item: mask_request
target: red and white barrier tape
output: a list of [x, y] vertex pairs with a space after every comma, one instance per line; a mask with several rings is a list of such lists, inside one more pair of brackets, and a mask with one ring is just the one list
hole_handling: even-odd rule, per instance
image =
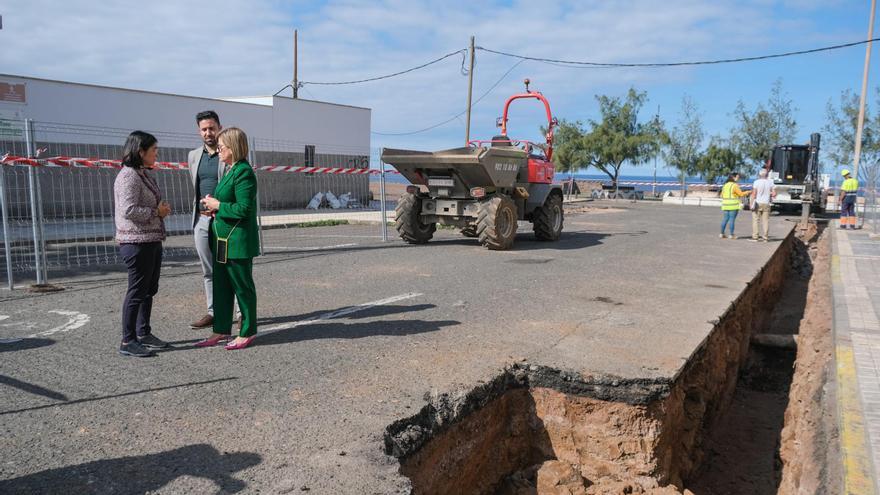
[[[274, 172], [307, 173], [346, 175], [378, 175], [382, 173], [379, 170], [375, 169], [340, 168], [326, 167], [311, 167], [293, 166], [270, 165], [266, 166], [256, 166], [255, 170]], [[400, 174], [395, 170], [386, 170], [385, 174]]]
[[[55, 157], [35, 159], [11, 155], [3, 155], [0, 159], [0, 164], [11, 166], [32, 166], [88, 168], [109, 168], [118, 169], [122, 167], [121, 160], [76, 158], [59, 156]], [[255, 170], [273, 172], [307, 173], [318, 174], [354, 175], [380, 175], [381, 171], [374, 169], [320, 167], [310, 167], [269, 165], [254, 167]], [[181, 162], [156, 162], [155, 167], [159, 169], [172, 170], [185, 170], [189, 168], [187, 163]], [[386, 174], [399, 174], [399, 172], [387, 169]]]
[[[618, 185], [625, 186], [647, 186], [670, 187], [679, 187], [683, 184], [679, 182], [650, 182], [620, 181]], [[688, 183], [684, 185], [688, 188], [709, 188], [716, 187], [720, 189], [723, 185], [722, 184]], [[739, 184], [741, 188], [745, 189], [747, 188], [751, 188], [751, 184]]]

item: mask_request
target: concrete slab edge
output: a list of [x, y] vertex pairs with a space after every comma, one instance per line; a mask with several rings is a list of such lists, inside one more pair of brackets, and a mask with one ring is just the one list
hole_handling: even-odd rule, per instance
[[673, 381], [667, 378], [645, 379], [628, 379], [612, 376], [593, 376], [586, 380], [579, 373], [521, 362], [510, 365], [490, 381], [469, 389], [462, 388], [455, 391], [433, 395], [426, 394], [425, 399], [429, 403], [416, 414], [396, 421], [387, 427], [385, 433], [385, 454], [398, 458], [404, 458], [417, 451], [427, 442], [450, 425], [487, 405], [511, 390], [525, 388], [549, 388], [570, 395], [588, 397], [606, 401], [622, 402], [631, 405], [645, 405], [669, 396]]
[[[426, 394], [425, 399], [428, 403], [415, 415], [398, 420], [385, 428], [385, 454], [398, 458], [405, 458], [419, 450], [423, 445], [458, 420], [483, 407], [513, 389], [538, 387], [551, 389], [569, 395], [623, 403], [630, 405], [646, 405], [668, 397], [675, 383], [699, 362], [713, 333], [711, 331], [672, 377], [644, 378], [631, 379], [607, 375], [593, 375], [586, 379], [578, 372], [522, 362], [511, 364], [490, 381], [471, 388], [462, 387], [455, 391], [433, 395]], [[734, 314], [737, 306], [753, 285], [760, 283], [768, 265], [780, 262], [777, 258], [786, 256], [794, 237], [794, 227], [789, 233], [765, 265], [757, 271], [738, 296], [728, 307], [718, 319], [706, 323], [714, 326]]]

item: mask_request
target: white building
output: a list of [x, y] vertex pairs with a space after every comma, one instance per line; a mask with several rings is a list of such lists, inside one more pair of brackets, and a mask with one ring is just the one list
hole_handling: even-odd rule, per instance
[[[204, 98], [0, 74], [0, 132], [0, 142], [20, 133], [21, 121], [28, 119], [35, 121], [37, 133], [46, 132], [47, 136], [37, 136], [38, 141], [103, 145], [121, 145], [120, 138], [137, 129], [155, 133], [160, 140], [160, 148], [165, 151], [175, 148], [193, 148], [199, 143], [194, 116], [202, 110], [215, 110], [220, 116], [222, 125], [240, 127], [252, 138], [257, 151], [282, 153], [286, 156], [258, 156], [258, 162], [268, 159], [281, 160], [283, 165], [351, 166], [351, 157], [369, 157], [371, 109], [277, 96], [238, 98]], [[95, 132], [84, 132], [78, 127], [90, 128]], [[162, 155], [163, 160], [182, 158]], [[295, 163], [298, 158], [309, 163]]]
[[[205, 110], [216, 110], [224, 127], [240, 127], [250, 136], [252, 153], [251, 161], [254, 166], [270, 165], [345, 168], [369, 168], [371, 109], [277, 96], [217, 99], [169, 94], [0, 74], [0, 155], [28, 156], [23, 122], [32, 121], [34, 148], [37, 156], [43, 158], [59, 156], [119, 160], [126, 137], [133, 129], [154, 133], [159, 141], [159, 161], [185, 163], [188, 151], [202, 145], [194, 115]], [[295, 173], [257, 172], [261, 182], [261, 200], [266, 208], [302, 208], [318, 191], [362, 191], [357, 198], [364, 205], [368, 204], [369, 177], [365, 175], [336, 176], [331, 185], [312, 174]], [[169, 195], [178, 209], [190, 207], [192, 196], [188, 179], [181, 179], [176, 173], [163, 173], [160, 178], [177, 181], [168, 187]], [[109, 205], [112, 188], [112, 175], [103, 174], [99, 183], [90, 183], [88, 195]], [[67, 211], [87, 210], [93, 207], [70, 199], [45, 194], [46, 211], [56, 211], [62, 202]], [[53, 175], [59, 177], [67, 172], [46, 167], [37, 179], [51, 190]], [[9, 198], [14, 205], [27, 205], [27, 196]], [[93, 177], [101, 174], [83, 171]]]

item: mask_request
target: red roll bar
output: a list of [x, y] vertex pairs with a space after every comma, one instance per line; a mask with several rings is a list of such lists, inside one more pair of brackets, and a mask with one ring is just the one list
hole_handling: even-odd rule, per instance
[[542, 102], [545, 108], [548, 124], [548, 130], [545, 137], [547, 145], [546, 156], [548, 161], [552, 159], [553, 147], [553, 129], [558, 123], [553, 117], [548, 100], [540, 92], [528, 90], [529, 80], [525, 79], [526, 89], [526, 93], [516, 94], [508, 98], [504, 106], [503, 115], [500, 122], [501, 130], [501, 135], [507, 136], [507, 125], [509, 108], [512, 102], [518, 99], [536, 99]]

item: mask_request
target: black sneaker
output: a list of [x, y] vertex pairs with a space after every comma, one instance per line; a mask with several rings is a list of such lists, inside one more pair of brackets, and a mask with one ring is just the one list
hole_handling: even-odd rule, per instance
[[142, 345], [137, 341], [133, 341], [121, 344], [119, 349], [119, 353], [124, 356], [143, 357], [148, 357], [153, 356], [153, 352], [149, 350]]
[[170, 347], [168, 343], [151, 334], [140, 338], [139, 337], [138, 341], [142, 346], [148, 349], [162, 349]]

